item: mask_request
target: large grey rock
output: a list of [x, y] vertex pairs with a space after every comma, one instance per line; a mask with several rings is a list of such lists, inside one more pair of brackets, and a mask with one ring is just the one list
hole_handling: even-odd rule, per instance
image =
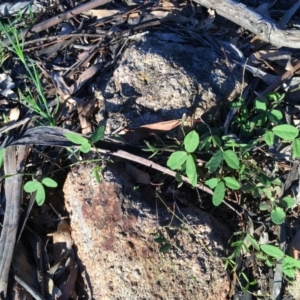
[[100, 109], [98, 120], [106, 124], [108, 133], [123, 125], [137, 126], [174, 119], [180, 119], [185, 114], [198, 118], [210, 111], [213, 115], [217, 112], [221, 103], [231, 100], [241, 92], [241, 85], [239, 81], [242, 77], [242, 71], [235, 65], [228, 65], [226, 61], [217, 56], [210, 48], [197, 47], [187, 43], [178, 43], [161, 40], [156, 35], [148, 35], [132, 45], [125, 51], [113, 72], [99, 77], [96, 86], [96, 96], [98, 100]]

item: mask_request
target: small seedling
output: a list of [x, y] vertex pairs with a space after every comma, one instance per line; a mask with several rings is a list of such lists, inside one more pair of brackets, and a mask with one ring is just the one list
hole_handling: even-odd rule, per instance
[[80, 151], [84, 153], [88, 153], [91, 149], [94, 144], [95, 143], [102, 139], [103, 140], [105, 127], [103, 126], [99, 126], [91, 136], [89, 139], [82, 136], [82, 135], [75, 133], [67, 133], [63, 135], [68, 139], [68, 140], [77, 145], [80, 145]]
[[167, 162], [167, 166], [174, 170], [181, 170], [186, 174], [190, 181], [193, 186], [197, 186], [197, 172], [195, 160], [193, 153], [197, 148], [199, 144], [199, 134], [194, 130], [185, 136], [183, 144], [184, 146], [184, 150], [176, 151], [170, 156]]
[[32, 193], [36, 192], [36, 196], [35, 197], [36, 201], [39, 206], [43, 205], [44, 201], [45, 201], [46, 195], [44, 186], [53, 188], [57, 187], [57, 183], [53, 179], [46, 177], [40, 182], [36, 180], [28, 181], [24, 186], [24, 190], [28, 193]]

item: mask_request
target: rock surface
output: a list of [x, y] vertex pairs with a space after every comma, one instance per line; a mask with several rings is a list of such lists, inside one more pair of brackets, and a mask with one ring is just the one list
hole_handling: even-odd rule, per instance
[[[227, 228], [207, 213], [192, 207], [175, 210], [175, 216], [169, 211], [173, 211], [173, 204], [169, 205], [172, 209], [168, 211], [165, 206], [155, 197], [155, 190], [150, 186], [142, 186], [138, 189], [134, 189], [135, 185], [120, 166], [108, 166], [103, 172], [103, 182], [99, 184], [91, 178], [92, 165], [80, 165], [70, 171], [64, 185], [65, 203], [70, 216], [72, 232], [72, 237], [76, 246], [80, 271], [85, 279], [85, 290], [89, 299], [193, 299], [219, 300], [226, 299], [229, 289], [229, 282], [224, 270], [224, 265], [219, 257], [225, 255], [226, 242], [230, 235]], [[162, 253], [163, 247], [171, 246], [167, 252]], [[161, 243], [154, 242], [158, 235]]]
[[[171, 38], [176, 40], [176, 35], [160, 34], [155, 35], [147, 35], [126, 49], [113, 72], [98, 77], [96, 85], [96, 97], [98, 101], [100, 110], [98, 116], [98, 121], [106, 125], [107, 134], [123, 126], [137, 127], [141, 125], [182, 118], [185, 113], [188, 117], [194, 115], [197, 120], [205, 113], [210, 112], [214, 115], [219, 109], [219, 105], [223, 102], [229, 101], [241, 93], [241, 84], [236, 80], [242, 78], [242, 72], [239, 67], [233, 64], [229, 66], [225, 60], [217, 56], [210, 48], [198, 47], [189, 42], [182, 43], [167, 41]], [[183, 40], [181, 36], [177, 38]]]

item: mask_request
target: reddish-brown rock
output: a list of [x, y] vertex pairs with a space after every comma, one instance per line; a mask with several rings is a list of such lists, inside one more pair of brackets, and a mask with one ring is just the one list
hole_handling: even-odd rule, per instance
[[[225, 255], [224, 246], [229, 233], [225, 226], [220, 223], [210, 215], [196, 208], [183, 208], [174, 216], [160, 203], [156, 202], [154, 190], [150, 187], [134, 189], [134, 185], [122, 169], [114, 167], [107, 167], [103, 173], [103, 182], [99, 185], [91, 176], [92, 165], [82, 165], [71, 170], [64, 185], [66, 207], [70, 215], [72, 234], [76, 247], [81, 272], [85, 279], [87, 296], [97, 299], [214, 299], [225, 300], [229, 290], [229, 283], [220, 256]], [[172, 246], [166, 254], [159, 251], [161, 245], [153, 240], [160, 233]]]

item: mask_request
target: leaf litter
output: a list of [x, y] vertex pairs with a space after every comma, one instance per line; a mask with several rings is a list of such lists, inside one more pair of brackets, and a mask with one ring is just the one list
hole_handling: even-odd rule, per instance
[[[53, 6], [45, 8], [36, 2], [15, 5], [1, 4], [0, 11], [4, 16], [16, 16], [16, 24], [25, 29], [15, 32], [21, 43], [21, 49], [30, 59], [27, 67], [22, 65], [15, 55], [0, 52], [1, 67], [5, 72], [1, 74], [1, 148], [5, 148], [4, 163], [6, 208], [1, 232], [0, 251], [0, 291], [6, 296], [9, 270], [11, 263], [16, 270], [27, 269], [29, 273], [18, 273], [14, 280], [23, 286], [25, 292], [41, 299], [55, 297], [67, 300], [74, 291], [78, 270], [68, 223], [61, 221], [52, 236], [52, 251], [39, 248], [46, 260], [51, 258], [50, 269], [39, 269], [41, 277], [27, 285], [22, 281], [32, 272], [32, 265], [46, 264], [37, 260], [41, 253], [35, 253], [35, 263], [28, 263], [29, 248], [22, 244], [22, 239], [15, 245], [19, 217], [21, 183], [29, 180], [23, 173], [33, 173], [40, 165], [44, 165], [42, 174], [45, 178], [54, 167], [50, 163], [59, 162], [62, 168], [66, 166], [65, 154], [59, 151], [58, 147], [70, 148], [76, 151], [78, 143], [66, 138], [66, 134], [79, 133], [86, 139], [98, 126], [95, 115], [100, 108], [93, 94], [95, 77], [108, 71], [115, 66], [126, 48], [137, 38], [152, 31], [159, 37], [183, 42], [191, 35], [201, 35], [198, 41], [201, 45], [210, 46], [220, 55], [236, 59], [233, 51], [224, 50], [220, 36], [225, 33], [232, 39], [226, 44], [235, 50], [241, 61], [237, 62], [249, 72], [247, 80], [251, 82], [250, 74], [263, 80], [254, 89], [262, 99], [269, 92], [281, 89], [287, 93], [285, 114], [290, 123], [274, 127], [270, 145], [279, 138], [294, 139], [299, 132], [287, 126], [299, 122], [298, 92], [300, 67], [295, 51], [272, 47], [246, 31], [239, 35], [240, 27], [236, 26], [229, 30], [224, 21], [217, 19], [214, 10], [206, 11], [195, 3], [162, 1], [161, 3], [126, 1], [119, 2], [102, 0], [77, 3], [70, 9], [61, 6], [62, 11]], [[153, 170], [178, 178], [177, 172], [169, 170], [158, 156], [152, 162], [142, 150], [141, 146], [156, 144], [157, 152], [169, 157], [175, 149], [167, 146], [175, 141], [162, 134], [178, 127], [190, 130], [187, 126], [183, 126], [183, 120], [163, 120], [156, 123], [143, 125], [137, 128], [124, 127], [118, 132], [118, 136], [109, 136], [95, 142], [99, 154], [115, 156], [134, 163], [126, 162], [126, 171], [138, 184], [152, 184]], [[240, 201], [232, 202], [234, 193], [225, 196], [225, 185], [234, 190], [241, 184], [228, 175], [221, 181], [210, 182], [209, 189], [200, 181], [193, 183], [201, 191], [213, 195], [213, 204], [220, 204], [225, 197], [228, 204], [234, 211], [246, 213], [248, 220], [240, 220], [238, 225], [242, 228], [254, 223], [251, 218], [264, 224], [251, 229], [248, 247], [255, 247], [252, 236], [265, 240], [259, 242], [262, 251], [276, 259], [283, 257], [283, 253], [269, 247], [269, 236], [276, 238], [283, 252], [286, 243], [290, 241], [290, 255], [298, 260], [298, 206], [292, 206], [288, 221], [288, 233], [282, 224], [278, 233], [267, 216], [253, 208], [253, 203], [242, 206]], [[33, 98], [40, 96], [39, 86], [34, 86], [26, 71], [36, 64], [39, 68], [43, 91], [47, 97], [47, 108], [55, 121], [55, 126], [48, 126], [46, 120], [29, 109], [25, 102], [21, 101], [18, 93], [31, 89]], [[279, 174], [285, 183], [283, 193], [291, 191], [299, 194], [299, 169], [289, 154], [289, 159], [275, 161], [282, 149], [275, 149], [274, 161], [265, 162], [266, 172], [273, 172], [279, 162], [288, 166]], [[206, 157], [199, 158], [208, 168], [210, 173], [214, 173], [224, 160], [233, 171], [239, 168], [239, 162], [233, 150], [211, 153]], [[273, 289], [260, 283], [260, 290], [277, 297], [282, 291], [282, 283], [286, 283], [281, 274], [276, 271]], [[262, 265], [258, 263], [255, 267], [245, 259], [239, 266], [241, 272], [253, 272], [247, 277], [254, 277], [254, 269], [263, 273]], [[27, 236], [30, 242], [44, 245], [45, 233], [29, 233], [27, 227], [22, 235]], [[281, 18], [280, 26], [286, 26], [298, 9], [295, 3]], [[177, 170], [191, 156], [186, 152], [194, 152], [196, 148], [192, 145], [179, 153], [185, 159], [170, 167]], [[285, 218], [282, 208], [277, 207], [272, 212], [280, 225]], [[8, 39], [7, 34], [13, 34], [9, 31], [0, 33], [3, 49], [14, 41]], [[174, 186], [169, 179], [159, 182], [166, 184], [168, 189], [173, 191]], [[299, 141], [295, 140], [293, 153], [298, 153]], [[268, 7], [259, 7], [260, 13], [270, 12]], [[48, 208], [46, 214], [50, 224], [52, 211]], [[267, 158], [255, 153], [257, 162]], [[180, 179], [188, 184], [192, 181], [181, 175]], [[247, 99], [250, 103], [254, 99], [249, 91]], [[43, 12], [46, 17], [39, 23], [39, 16]], [[228, 120], [227, 130], [232, 131], [231, 124]], [[149, 171], [142, 170], [140, 165], [147, 166]], [[26, 21], [19, 17], [23, 10]], [[10, 248], [3, 248], [8, 239]], [[174, 28], [180, 35], [172, 35]], [[10, 21], [4, 20], [5, 25], [10, 26]], [[189, 164], [189, 169], [194, 169], [194, 164]], [[185, 198], [181, 203], [188, 204]], [[232, 116], [238, 111], [233, 109]], [[253, 289], [254, 295], [259, 290]], [[175, 188], [174, 193], [181, 191]], [[287, 149], [284, 154], [292, 151]]]

